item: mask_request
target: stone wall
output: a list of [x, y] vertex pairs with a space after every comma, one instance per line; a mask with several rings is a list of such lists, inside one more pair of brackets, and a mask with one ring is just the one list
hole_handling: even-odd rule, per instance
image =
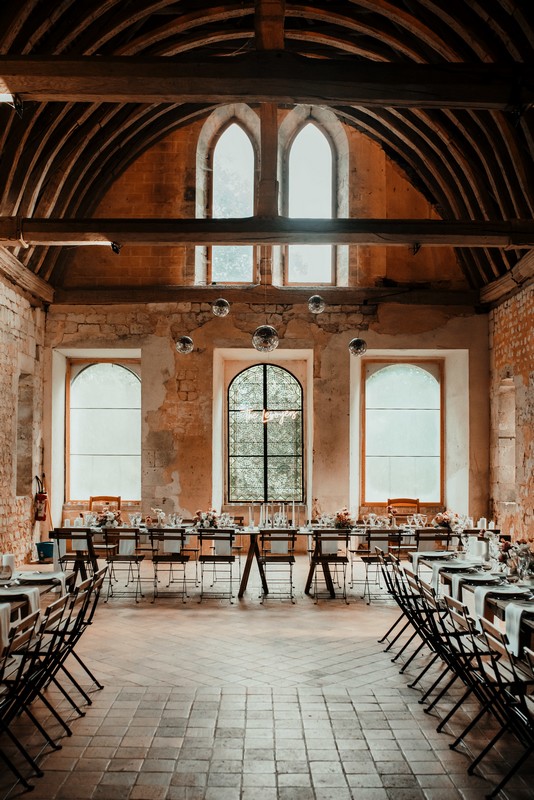
[[[189, 517], [199, 508], [207, 508], [213, 502], [213, 435], [224, 438], [224, 418], [214, 415], [214, 350], [249, 349], [251, 360], [259, 356], [251, 346], [251, 332], [266, 319], [264, 307], [233, 303], [230, 315], [222, 319], [214, 316], [209, 304], [192, 303], [88, 307], [52, 307], [47, 318], [47, 348], [59, 348], [73, 356], [81, 348], [85, 353], [104, 348], [130, 348], [141, 351], [142, 403], [142, 511], [146, 513], [156, 506], [171, 512], [179, 509]], [[402, 355], [408, 350], [463, 349], [469, 353], [470, 372], [469, 439], [470, 464], [468, 477], [470, 510], [476, 515], [487, 515], [488, 494], [489, 432], [487, 317], [455, 308], [443, 309], [381, 304], [376, 315], [366, 315], [366, 321], [349, 306], [328, 307], [325, 313], [312, 318], [306, 305], [267, 306], [268, 321], [277, 326], [281, 341], [276, 353], [308, 351], [313, 353], [312, 385], [306, 389], [313, 392], [313, 442], [313, 483], [310, 489], [325, 511], [343, 506], [355, 492], [350, 483], [350, 357], [347, 345], [363, 322], [369, 350], [385, 350]], [[187, 356], [176, 353], [175, 340], [184, 333], [193, 336], [195, 350]]]
[[43, 459], [42, 423], [43, 407], [43, 377], [42, 350], [44, 335], [44, 313], [33, 307], [12, 285], [0, 277], [0, 394], [2, 409], [0, 416], [0, 552], [13, 552], [19, 564], [32, 556], [32, 541], [40, 538], [40, 526], [33, 521], [33, 495], [37, 489], [33, 479], [36, 474], [41, 474]]
[[534, 535], [534, 286], [531, 285], [493, 310], [490, 315], [491, 417], [491, 501], [501, 529], [517, 538]]

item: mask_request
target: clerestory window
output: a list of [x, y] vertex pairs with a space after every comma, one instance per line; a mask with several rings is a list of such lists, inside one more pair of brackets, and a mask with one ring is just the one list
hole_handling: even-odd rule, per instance
[[[236, 218], [253, 216], [254, 211], [254, 186], [255, 160], [253, 147], [249, 137], [238, 123], [233, 122], [221, 134], [214, 148], [212, 156], [212, 218]], [[212, 246], [211, 251], [211, 281], [217, 283], [244, 283], [253, 281], [254, 246], [228, 245], [226, 246]]]
[[[295, 218], [333, 218], [334, 211], [333, 156], [329, 140], [315, 123], [307, 123], [295, 137], [290, 147], [287, 174], [288, 208], [288, 216]], [[333, 283], [334, 247], [328, 244], [313, 245], [300, 244], [288, 246], [286, 252], [286, 283], [314, 285], [321, 284], [329, 284]]]

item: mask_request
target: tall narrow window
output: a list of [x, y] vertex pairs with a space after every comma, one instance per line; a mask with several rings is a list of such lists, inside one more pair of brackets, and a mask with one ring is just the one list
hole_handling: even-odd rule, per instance
[[442, 503], [441, 473], [442, 449], [441, 363], [394, 363], [390, 364], [367, 362], [365, 366], [365, 403], [364, 502], [368, 504], [385, 502], [389, 497], [417, 497], [425, 503]]
[[123, 499], [138, 500], [141, 496], [141, 381], [135, 372], [119, 364], [103, 362], [86, 365], [73, 365], [70, 387], [68, 471], [69, 481], [68, 499], [83, 500], [95, 495], [120, 495]]
[[298, 380], [285, 369], [271, 364], [259, 364], [246, 369], [235, 377], [228, 390], [228, 502], [292, 501], [303, 502], [303, 433], [302, 388]]
[[21, 374], [18, 383], [17, 428], [16, 451], [16, 494], [20, 496], [31, 494], [33, 475], [32, 469], [33, 443], [33, 405], [34, 401], [33, 384], [33, 376], [28, 374]]
[[[254, 151], [249, 138], [238, 123], [231, 123], [218, 139], [213, 154], [212, 205], [212, 218], [228, 218], [253, 216], [254, 210]], [[211, 250], [211, 282], [251, 282], [253, 278], [253, 246], [235, 246], [213, 246]]]
[[[289, 156], [288, 177], [288, 213], [291, 218], [331, 218], [333, 214], [333, 176], [332, 151], [328, 140], [315, 124], [309, 122], [300, 131], [292, 143]], [[287, 273], [286, 282], [312, 284], [333, 283], [333, 247], [327, 244], [321, 245], [312, 245], [300, 244], [287, 247]]]

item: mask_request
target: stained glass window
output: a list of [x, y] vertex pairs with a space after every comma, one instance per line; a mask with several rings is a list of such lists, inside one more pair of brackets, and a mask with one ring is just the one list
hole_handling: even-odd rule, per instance
[[303, 502], [303, 432], [302, 387], [298, 380], [284, 368], [270, 364], [260, 364], [245, 369], [234, 378], [228, 390], [228, 502]]
[[365, 503], [384, 502], [390, 497], [418, 497], [422, 502], [441, 503], [441, 474], [442, 424], [440, 364], [384, 363], [368, 362], [365, 367]]

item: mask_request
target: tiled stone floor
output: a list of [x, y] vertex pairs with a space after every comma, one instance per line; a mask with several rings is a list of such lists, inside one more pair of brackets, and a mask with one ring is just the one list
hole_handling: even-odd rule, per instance
[[[488, 794], [517, 748], [508, 738], [483, 765], [483, 776], [467, 776], [467, 750], [451, 751], [448, 744], [475, 708], [467, 704], [446, 733], [435, 732], [439, 716], [426, 715], [418, 701], [421, 691], [407, 687], [423, 661], [402, 677], [377, 640], [397, 615], [389, 601], [377, 601], [368, 606], [354, 593], [348, 606], [339, 600], [314, 601], [298, 592], [296, 603], [271, 598], [261, 606], [253, 584], [244, 600], [231, 605], [226, 601], [189, 599], [186, 604], [165, 598], [151, 605], [149, 595], [137, 605], [131, 600], [116, 598], [98, 608], [94, 626], [80, 642], [79, 651], [105, 684], [104, 690], [94, 692], [85, 717], [72, 719], [73, 737], [62, 737], [63, 749], [52, 753], [45, 749], [39, 758], [46, 775], [36, 779], [32, 798], [75, 800], [414, 800], [478, 800]], [[533, 764], [510, 783], [505, 795], [511, 800], [532, 798]], [[5, 770], [0, 778], [0, 796], [12, 798], [23, 794]], [[493, 728], [487, 721], [466, 743], [476, 753]], [[35, 754], [43, 743], [21, 720], [19, 729]], [[302, 556], [295, 583], [302, 587], [307, 564]], [[47, 720], [50, 732], [60, 732]]]

